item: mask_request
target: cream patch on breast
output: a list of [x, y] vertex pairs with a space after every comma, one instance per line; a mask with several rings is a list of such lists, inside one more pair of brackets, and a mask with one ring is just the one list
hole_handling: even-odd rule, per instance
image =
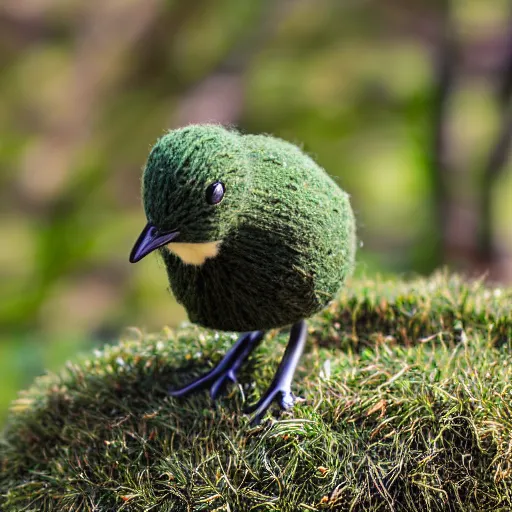
[[200, 243], [170, 243], [165, 247], [180, 258], [184, 263], [199, 266], [203, 264], [207, 260], [205, 259], [216, 257], [220, 249], [221, 241], [214, 241], [216, 242]]

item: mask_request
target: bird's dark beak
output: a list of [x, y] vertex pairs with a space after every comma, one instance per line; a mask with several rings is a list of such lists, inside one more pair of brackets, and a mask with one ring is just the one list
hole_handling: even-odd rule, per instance
[[148, 223], [143, 230], [137, 240], [130, 254], [129, 259], [130, 263], [136, 263], [151, 252], [160, 247], [169, 243], [179, 235], [179, 231], [173, 231], [165, 233], [160, 233], [155, 226], [150, 223]]

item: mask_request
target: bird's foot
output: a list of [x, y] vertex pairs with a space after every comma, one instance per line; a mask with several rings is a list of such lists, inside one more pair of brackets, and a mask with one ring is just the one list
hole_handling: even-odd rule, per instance
[[188, 384], [178, 389], [169, 390], [169, 394], [174, 397], [181, 397], [196, 391], [209, 388], [212, 401], [216, 400], [221, 392], [228, 383], [237, 383], [237, 375], [240, 368], [249, 355], [262, 339], [264, 334], [264, 331], [254, 331], [242, 334], [235, 344], [226, 354], [217, 366], [205, 374]]
[[290, 339], [285, 351], [285, 353], [270, 387], [256, 404], [247, 408], [246, 412], [250, 414], [255, 413], [250, 424], [255, 425], [259, 423], [273, 402], [276, 401], [282, 410], [290, 409], [298, 400], [291, 391], [291, 384], [296, 367], [303, 351], [307, 335], [307, 327], [305, 321], [300, 321], [292, 326], [290, 333]]
[[290, 386], [284, 387], [278, 387], [280, 386], [273, 387], [271, 386], [260, 399], [257, 403], [246, 408], [245, 412], [248, 414], [254, 413], [250, 424], [255, 425], [259, 424], [270, 407], [273, 402], [277, 402], [281, 410], [287, 410], [293, 407], [297, 400], [291, 391]]
[[[303, 350], [307, 334], [307, 327], [303, 320], [291, 326], [290, 339], [279, 367], [269, 388], [256, 404], [247, 408], [246, 412], [255, 413], [251, 421], [252, 426], [258, 424], [274, 401], [284, 410], [290, 409], [299, 399], [295, 397], [291, 391], [291, 384], [295, 370]], [[198, 390], [209, 388], [211, 399], [215, 401], [224, 387], [230, 382], [236, 383], [238, 371], [245, 360], [262, 339], [264, 335], [264, 331], [252, 331], [241, 336], [216, 367], [180, 389], [169, 390], [169, 394], [174, 397], [181, 397]]]

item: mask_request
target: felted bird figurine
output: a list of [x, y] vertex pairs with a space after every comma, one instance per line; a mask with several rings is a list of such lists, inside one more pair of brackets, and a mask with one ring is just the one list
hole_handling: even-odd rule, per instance
[[282, 360], [269, 388], [248, 412], [254, 412], [253, 422], [259, 422], [275, 399], [283, 410], [290, 408], [295, 400], [291, 390], [291, 382], [305, 343], [307, 332], [305, 320], [327, 306], [336, 295], [352, 270], [355, 256], [355, 222], [348, 195], [308, 156], [293, 144], [271, 136], [242, 134], [218, 125], [207, 124], [189, 126], [171, 131], [159, 139], [151, 151], [143, 174], [142, 193], [147, 223], [131, 251], [130, 262], [135, 263], [157, 248], [164, 260], [171, 288], [177, 300], [186, 308], [190, 321], [212, 329], [241, 332], [239, 339], [214, 369], [181, 388], [169, 392], [173, 396], [182, 396], [200, 389], [209, 388], [213, 402], [228, 382], [235, 382], [241, 366], [262, 339], [266, 330], [291, 325], [290, 338]]

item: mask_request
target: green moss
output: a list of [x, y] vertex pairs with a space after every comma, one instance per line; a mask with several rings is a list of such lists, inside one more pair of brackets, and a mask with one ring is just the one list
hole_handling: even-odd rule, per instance
[[0, 509], [4, 511], [217, 510], [256, 511], [338, 510], [471, 511], [510, 510], [512, 506], [512, 393], [512, 290], [484, 288], [480, 283], [465, 284], [461, 279], [439, 274], [429, 279], [403, 283], [361, 281], [350, 284], [338, 302], [311, 321], [309, 344], [293, 388], [305, 400], [276, 422], [270, 415], [260, 427], [249, 427], [249, 418], [242, 414], [243, 400], [253, 401], [268, 385], [287, 338], [285, 333], [277, 333], [260, 347], [241, 376], [242, 387], [234, 387], [215, 411], [210, 407], [206, 391], [182, 401], [168, 397], [165, 389], [201, 372], [218, 361], [235, 337], [191, 326], [150, 336], [132, 331], [124, 340], [77, 364], [69, 363], [60, 375], [44, 376], [15, 402], [0, 445]]

